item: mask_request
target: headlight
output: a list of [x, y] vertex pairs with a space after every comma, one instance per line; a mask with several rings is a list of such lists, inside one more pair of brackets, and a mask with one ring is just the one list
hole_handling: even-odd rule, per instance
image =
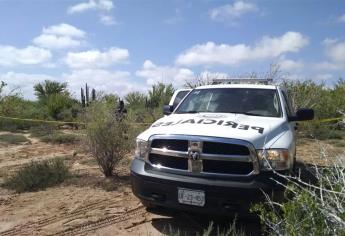
[[273, 170], [271, 169], [278, 170], [285, 170], [290, 169], [291, 165], [291, 160], [290, 155], [288, 150], [284, 149], [267, 149], [265, 150], [257, 150], [258, 157], [260, 162], [261, 170]]
[[136, 143], [135, 158], [143, 160], [145, 160], [147, 159], [148, 147], [148, 142], [140, 139], [138, 139], [137, 138]]

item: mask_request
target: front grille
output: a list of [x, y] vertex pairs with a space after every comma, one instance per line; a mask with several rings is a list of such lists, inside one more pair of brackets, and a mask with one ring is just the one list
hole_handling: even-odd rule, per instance
[[169, 150], [180, 151], [188, 151], [188, 140], [184, 140], [168, 139], [156, 139], [152, 141], [151, 146], [153, 148], [159, 148], [163, 149], [164, 148]]
[[253, 169], [253, 164], [250, 162], [237, 162], [229, 161], [209, 160], [203, 160], [203, 171], [212, 173], [231, 174], [245, 175], [249, 174]]
[[[169, 135], [157, 135], [150, 138], [151, 148], [148, 158], [149, 163], [159, 171], [184, 171], [202, 175], [206, 174], [217, 175], [241, 175], [246, 176], [254, 173], [258, 173], [258, 163], [255, 155], [255, 151], [251, 144], [241, 140], [207, 137], [191, 136]], [[200, 161], [191, 158], [201, 158], [202, 168], [200, 168]], [[195, 153], [200, 155], [194, 155]]]
[[203, 145], [203, 153], [208, 154], [213, 154], [232, 155], [249, 155], [250, 153], [247, 147], [245, 146], [234, 144], [225, 143], [213, 142], [204, 142]]
[[161, 155], [157, 154], [152, 154], [152, 152], [149, 156], [149, 160], [152, 164], [175, 169], [184, 170], [188, 170], [188, 160], [185, 158], [176, 157], [170, 156]]

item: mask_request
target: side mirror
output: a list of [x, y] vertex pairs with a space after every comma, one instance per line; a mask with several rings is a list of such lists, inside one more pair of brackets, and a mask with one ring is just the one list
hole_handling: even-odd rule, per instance
[[303, 121], [310, 120], [314, 119], [314, 111], [313, 109], [309, 109], [304, 108], [297, 110], [296, 115], [296, 116], [289, 117], [288, 120], [291, 121]]
[[173, 111], [173, 106], [168, 105], [164, 105], [163, 108], [163, 114], [166, 115], [170, 115]]

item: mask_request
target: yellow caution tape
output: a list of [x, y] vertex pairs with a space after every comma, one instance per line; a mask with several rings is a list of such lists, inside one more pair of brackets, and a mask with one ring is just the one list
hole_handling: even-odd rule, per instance
[[315, 122], [324, 123], [334, 121], [336, 121], [345, 120], [345, 118], [344, 117], [340, 117], [338, 118], [330, 118], [319, 120], [318, 120]]
[[0, 118], [4, 119], [15, 120], [23, 121], [34, 122], [50, 123], [61, 124], [77, 124], [84, 125], [87, 123], [80, 122], [76, 122], [60, 121], [52, 121], [48, 120], [32, 119], [18, 118], [12, 117], [0, 116]]
[[[59, 121], [44, 120], [36, 119], [32, 119], [18, 118], [12, 117], [0, 116], [0, 119], [18, 120], [20, 121], [37, 122], [45, 123], [60, 124], [67, 124], [86, 125], [86, 123], [84, 122], [77, 122]], [[153, 123], [143, 123], [137, 122], [135, 123], [130, 123], [128, 124], [137, 125], [150, 125]]]
[[[0, 116], [1, 119], [17, 120], [21, 121], [36, 122], [48, 123], [57, 124], [65, 124], [86, 125], [86, 123], [84, 122], [78, 122], [60, 121], [43, 120], [37, 119], [31, 119], [19, 118], [3, 116]], [[313, 122], [320, 123], [324, 123], [328, 122], [335, 121], [345, 120], [345, 118], [343, 117], [340, 117], [336, 118], [330, 118], [318, 120], [316, 120]], [[128, 124], [135, 125], [151, 125], [152, 123], [133, 122]]]

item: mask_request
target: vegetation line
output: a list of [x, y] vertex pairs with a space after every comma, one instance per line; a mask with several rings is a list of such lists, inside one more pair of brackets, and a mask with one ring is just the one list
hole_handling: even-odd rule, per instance
[[14, 117], [0, 116], [1, 119], [19, 120], [23, 121], [38, 122], [54, 123], [61, 124], [80, 124], [84, 125], [87, 123], [81, 122], [76, 122], [60, 121], [52, 121], [48, 120], [32, 119], [18, 118]]
[[[32, 119], [18, 118], [14, 117], [0, 116], [0, 119], [20, 120], [21, 121], [39, 122], [53, 123], [60, 124], [75, 124], [86, 125], [86, 123], [84, 122], [77, 122], [59, 121], [42, 120], [38, 119]], [[150, 125], [153, 123], [134, 122], [136, 123], [128, 123], [134, 125], [140, 124], [138, 125]]]

